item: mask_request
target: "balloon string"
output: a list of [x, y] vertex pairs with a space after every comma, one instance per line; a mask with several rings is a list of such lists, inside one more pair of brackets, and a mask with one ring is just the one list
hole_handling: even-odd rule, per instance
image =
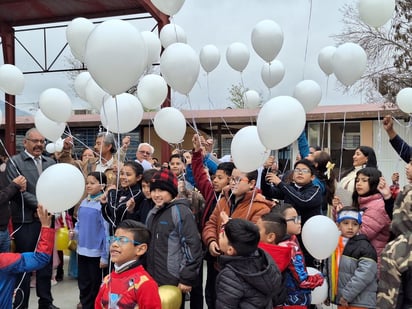
[[323, 123], [323, 129], [322, 136], [321, 147], [323, 150], [324, 146], [325, 130], [326, 124], [326, 112], [324, 112]]
[[196, 133], [196, 134], [200, 135], [196, 124], [196, 120], [195, 119], [193, 110], [190, 98], [191, 97], [187, 94], [186, 96], [190, 109], [192, 116], [192, 118], [193, 128]]
[[380, 120], [380, 110], [378, 110], [377, 123], [378, 121], [378, 134], [377, 138], [378, 142], [377, 152], [378, 158], [376, 159], [380, 158], [381, 154], [382, 138], [382, 124]]
[[342, 129], [341, 142], [340, 159], [339, 172], [339, 176], [338, 183], [341, 179], [341, 173], [343, 161], [343, 152], [344, 140], [346, 124], [346, 112], [344, 112], [343, 131]]
[[312, 0], [309, 0], [310, 7], [308, 19], [307, 32], [306, 43], [304, 57], [304, 67], [302, 76], [302, 80], [306, 79], [305, 78], [306, 64], [307, 60], [308, 46], [309, 42], [310, 30], [312, 14]]

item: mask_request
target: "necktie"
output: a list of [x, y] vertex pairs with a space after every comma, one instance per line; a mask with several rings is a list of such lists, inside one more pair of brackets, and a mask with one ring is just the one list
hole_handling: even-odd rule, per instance
[[36, 167], [40, 176], [41, 172], [42, 174], [42, 162], [40, 157], [36, 157], [34, 158], [36, 166]]

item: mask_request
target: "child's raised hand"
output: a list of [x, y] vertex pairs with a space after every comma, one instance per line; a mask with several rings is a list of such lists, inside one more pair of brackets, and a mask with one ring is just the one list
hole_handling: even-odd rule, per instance
[[221, 211], [220, 216], [222, 221], [222, 225], [224, 225], [228, 222], [230, 218], [229, 217], [225, 211]]
[[332, 206], [335, 208], [336, 212], [339, 212], [343, 207], [342, 203], [339, 197], [340, 196], [334, 196], [333, 200], [332, 201]]
[[43, 207], [43, 206], [39, 204], [37, 209], [37, 213], [42, 226], [43, 227], [50, 227], [51, 225], [51, 214], [48, 213], [47, 209]]
[[211, 241], [209, 245], [209, 252], [212, 256], [216, 257], [220, 255], [221, 253], [220, 248], [217, 242], [215, 241]]
[[266, 174], [266, 181], [273, 183], [273, 184], [278, 185], [281, 181], [281, 179], [275, 174], [277, 173], [273, 173], [271, 172]]
[[378, 189], [381, 194], [385, 200], [389, 199], [392, 195], [390, 188], [386, 182], [385, 178], [384, 177], [380, 177], [377, 189]]

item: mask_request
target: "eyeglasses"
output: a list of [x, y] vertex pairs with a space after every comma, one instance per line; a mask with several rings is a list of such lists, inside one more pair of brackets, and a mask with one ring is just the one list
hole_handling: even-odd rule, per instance
[[39, 144], [37, 143], [44, 144], [45, 142], [45, 140], [43, 139], [31, 139], [27, 138], [26, 140], [27, 140], [35, 144]]
[[230, 179], [230, 183], [231, 182], [239, 183], [243, 181], [249, 182], [249, 179], [247, 177], [243, 177], [240, 176], [236, 177], [230, 177], [229, 181]]
[[107, 239], [110, 244], [112, 244], [115, 242], [116, 242], [122, 246], [125, 245], [130, 242], [131, 243], [136, 246], [136, 245], [140, 245], [141, 243], [130, 239], [124, 236], [116, 237], [118, 236], [108, 236]]
[[142, 154], [149, 155], [150, 155], [152, 154], [148, 151], [139, 150], [138, 152]]
[[307, 168], [295, 168], [294, 171], [294, 173], [303, 174], [307, 174], [311, 173], [311, 170]]
[[301, 216], [300, 215], [284, 220], [287, 222], [295, 222], [293, 223], [297, 224], [301, 222]]

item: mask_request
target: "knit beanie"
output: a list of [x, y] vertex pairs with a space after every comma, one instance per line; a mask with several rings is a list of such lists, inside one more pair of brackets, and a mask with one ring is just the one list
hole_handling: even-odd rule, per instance
[[154, 190], [155, 189], [159, 189], [167, 191], [172, 195], [172, 199], [176, 197], [178, 193], [178, 188], [177, 190], [178, 183], [177, 178], [174, 173], [173, 173], [168, 169], [163, 169], [160, 171], [155, 173], [150, 183], [150, 191]]

